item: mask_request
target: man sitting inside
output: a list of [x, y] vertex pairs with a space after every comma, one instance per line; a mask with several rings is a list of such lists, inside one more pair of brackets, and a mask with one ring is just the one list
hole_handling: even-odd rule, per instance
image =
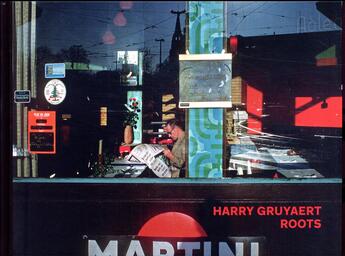
[[174, 141], [175, 142], [172, 149], [171, 150], [167, 149], [163, 150], [164, 155], [169, 159], [171, 166], [172, 179], [173, 178], [182, 176], [186, 175], [183, 172], [186, 159], [186, 146], [185, 133], [180, 124], [175, 120], [169, 120], [164, 128], [165, 132], [169, 133], [170, 136]]

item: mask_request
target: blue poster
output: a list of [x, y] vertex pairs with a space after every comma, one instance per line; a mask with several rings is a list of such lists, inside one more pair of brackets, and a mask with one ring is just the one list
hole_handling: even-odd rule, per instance
[[46, 64], [45, 65], [45, 78], [65, 78], [65, 63], [48, 63]]

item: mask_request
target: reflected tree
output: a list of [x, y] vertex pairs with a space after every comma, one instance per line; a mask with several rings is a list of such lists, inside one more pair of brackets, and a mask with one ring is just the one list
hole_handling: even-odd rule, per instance
[[61, 49], [59, 53], [57, 54], [59, 58], [66, 62], [71, 62], [72, 68], [73, 70], [75, 62], [76, 63], [83, 63], [88, 64], [91, 62], [90, 61], [87, 56], [88, 56], [87, 50], [84, 49], [82, 45], [72, 45], [70, 48], [66, 49]]
[[37, 63], [41, 63], [54, 62], [58, 60], [58, 56], [52, 52], [52, 50], [46, 46], [40, 46], [42, 47], [38, 47], [36, 52], [37, 56]]

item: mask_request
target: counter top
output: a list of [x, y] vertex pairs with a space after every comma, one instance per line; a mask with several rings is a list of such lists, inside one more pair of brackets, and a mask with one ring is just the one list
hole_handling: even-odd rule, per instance
[[317, 184], [328, 183], [342, 183], [342, 179], [340, 178], [297, 179], [289, 179], [281, 178], [277, 179], [259, 178], [192, 178], [51, 178], [53, 179], [45, 178], [14, 178], [13, 181], [15, 183], [116, 183], [130, 183], [137, 184], [143, 183], [148, 184], [152, 183], [157, 184], [157, 183], [166, 184], [229, 184], [294, 184], [313, 183]]

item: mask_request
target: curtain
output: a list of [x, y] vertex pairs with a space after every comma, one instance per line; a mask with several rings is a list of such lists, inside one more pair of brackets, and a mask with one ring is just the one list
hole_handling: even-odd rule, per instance
[[[14, 1], [15, 32], [16, 30], [14, 37], [15, 47], [14, 52], [15, 56], [14, 60], [15, 64], [15, 80], [16, 90], [30, 90], [32, 99], [36, 98], [37, 94], [36, 87], [36, 2], [24, 2]], [[38, 160], [37, 155], [31, 155], [28, 151], [28, 129], [27, 125], [28, 113], [28, 107], [26, 104], [16, 103], [16, 120], [15, 146], [17, 158], [16, 168], [17, 170], [16, 177], [37, 177], [37, 162]]]

